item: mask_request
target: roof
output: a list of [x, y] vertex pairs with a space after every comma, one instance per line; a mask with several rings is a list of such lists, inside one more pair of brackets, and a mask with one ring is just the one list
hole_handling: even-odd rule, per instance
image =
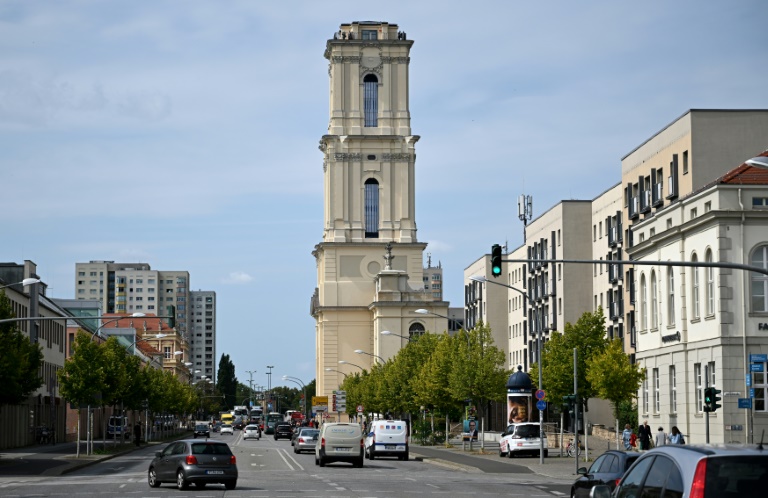
[[109, 313], [102, 315], [103, 321], [116, 320], [107, 325], [111, 328], [133, 328], [150, 331], [158, 332], [172, 332], [174, 329], [168, 326], [164, 320], [153, 314], [148, 314], [142, 317], [134, 317], [130, 315], [117, 313]]
[[[768, 169], [758, 167], [743, 163], [743, 164], [727, 173], [715, 181], [718, 183], [723, 184], [760, 185], [768, 185]], [[768, 157], [768, 149], [761, 154], [757, 157]]]

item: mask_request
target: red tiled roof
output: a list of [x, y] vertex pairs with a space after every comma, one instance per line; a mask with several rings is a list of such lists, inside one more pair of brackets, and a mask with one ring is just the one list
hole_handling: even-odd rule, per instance
[[164, 320], [153, 314], [148, 314], [143, 317], [133, 317], [127, 314], [113, 313], [103, 314], [102, 323], [119, 318], [120, 319], [108, 324], [107, 327], [122, 328], [128, 328], [132, 327], [143, 331], [145, 326], [148, 331], [161, 332], [169, 332], [173, 331]]
[[[745, 163], [730, 171], [718, 179], [717, 183], [726, 184], [761, 185], [768, 185], [768, 169], [752, 166]], [[763, 157], [768, 157], [768, 150], [759, 155]]]

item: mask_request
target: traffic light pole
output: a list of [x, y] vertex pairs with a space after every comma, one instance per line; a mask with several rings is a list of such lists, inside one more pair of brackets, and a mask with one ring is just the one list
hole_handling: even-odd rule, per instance
[[709, 370], [708, 365], [705, 365], [705, 400], [706, 404], [704, 408], [705, 414], [705, 440], [706, 444], [710, 444], [710, 407], [708, 402], [709, 390]]
[[575, 398], [574, 411], [575, 416], [574, 419], [575, 423], [574, 428], [575, 438], [575, 452], [576, 474], [578, 476], [580, 446], [579, 441], [579, 406], [578, 387], [577, 354], [578, 356], [577, 348], [573, 348], [574, 386], [574, 394]]

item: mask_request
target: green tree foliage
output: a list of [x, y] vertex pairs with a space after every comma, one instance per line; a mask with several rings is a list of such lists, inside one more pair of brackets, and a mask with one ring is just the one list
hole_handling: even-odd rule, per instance
[[[542, 374], [542, 381], [546, 387], [548, 396], [556, 400], [567, 394], [573, 394], [573, 349], [577, 350], [578, 391], [579, 397], [585, 404], [583, 408], [587, 409], [586, 400], [596, 396], [595, 388], [587, 377], [587, 367], [597, 355], [601, 355], [607, 346], [608, 341], [605, 337], [605, 319], [601, 308], [594, 312], [585, 312], [574, 325], [566, 322], [563, 335], [557, 332], [553, 333], [551, 339], [544, 344], [541, 351], [543, 369]], [[531, 366], [531, 379], [538, 379], [538, 365], [534, 362]]]
[[586, 377], [597, 396], [610, 401], [613, 405], [615, 418], [620, 419], [620, 404], [625, 403], [631, 403], [636, 396], [637, 391], [645, 378], [646, 374], [645, 369], [641, 369], [637, 364], [631, 364], [629, 357], [623, 352], [623, 345], [621, 339], [615, 339], [600, 353], [593, 356], [587, 367]]
[[102, 352], [99, 344], [93, 341], [87, 333], [77, 333], [73, 345], [73, 353], [65, 362], [64, 366], [58, 373], [60, 391], [63, 398], [77, 405], [100, 404], [101, 392], [105, 376]]
[[420, 367], [413, 386], [415, 397], [415, 405], [432, 407], [440, 413], [445, 414], [460, 407], [462, 403], [459, 402], [451, 395], [447, 381], [453, 367], [453, 361], [452, 352], [455, 347], [455, 339], [446, 333], [439, 336], [433, 353]]
[[408, 343], [395, 357], [384, 365], [383, 373], [384, 377], [382, 389], [382, 401], [389, 411], [400, 414], [418, 412], [420, 405], [416, 397], [416, 392], [422, 382], [420, 375], [423, 366], [434, 354], [438, 341], [438, 335], [432, 334], [425, 334]]
[[[37, 344], [31, 343], [29, 338], [20, 331], [15, 322], [0, 324], [0, 406], [19, 403], [31, 394], [43, 384], [43, 379], [38, 375], [43, 356], [41, 347]], [[10, 302], [4, 291], [0, 291], [0, 319], [15, 318]]]
[[231, 410], [235, 406], [239, 404], [238, 401], [243, 401], [237, 399], [237, 390], [238, 382], [235, 373], [235, 367], [228, 354], [222, 354], [219, 364], [216, 387], [224, 398], [222, 410]]

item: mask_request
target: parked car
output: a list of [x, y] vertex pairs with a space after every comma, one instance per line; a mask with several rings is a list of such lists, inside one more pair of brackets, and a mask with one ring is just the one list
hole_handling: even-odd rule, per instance
[[194, 434], [194, 438], [197, 438], [199, 436], [209, 438], [210, 436], [210, 430], [208, 425], [206, 424], [197, 424], [195, 425]]
[[107, 432], [108, 437], [113, 438], [120, 438], [124, 434], [125, 439], [130, 439], [131, 433], [131, 428], [127, 417], [115, 416], [111, 416], [108, 421]]
[[588, 497], [592, 488], [597, 485], [606, 485], [612, 490], [615, 488], [621, 478], [640, 455], [639, 453], [614, 450], [608, 450], [596, 459], [589, 469], [582, 467], [577, 470], [577, 473], [581, 475], [573, 484], [571, 490], [571, 498]]
[[408, 426], [406, 422], [401, 420], [378, 420], [371, 423], [370, 431], [366, 436], [364, 444], [364, 453], [371, 460], [383, 456], [395, 456], [401, 460], [409, 460]]
[[[526, 422], [510, 424], [501, 435], [499, 450], [499, 457], [505, 456], [512, 458], [513, 456], [525, 454], [539, 456], [541, 449], [540, 428], [539, 423], [534, 423]], [[544, 457], [548, 457], [548, 447], [546, 435], [543, 440], [544, 453]]]
[[274, 439], [277, 440], [283, 438], [291, 440], [292, 434], [292, 426], [288, 423], [278, 423], [274, 429]]
[[222, 436], [226, 434], [233, 435], [234, 435], [234, 430], [232, 425], [227, 423], [223, 423], [220, 428], [220, 432]]
[[300, 453], [303, 451], [314, 451], [319, 437], [320, 430], [303, 427], [301, 428], [294, 444], [294, 453]]
[[597, 498], [607, 498], [611, 496], [622, 498], [645, 496], [662, 496], [693, 498], [763, 498], [768, 488], [768, 452], [763, 449], [762, 445], [741, 445], [728, 444], [719, 446], [707, 445], [667, 445], [654, 448], [642, 454], [632, 465], [618, 484], [612, 495], [610, 485], [596, 485], [590, 495]]
[[364, 452], [362, 428], [359, 424], [351, 423], [325, 423], [320, 430], [319, 440], [315, 448], [315, 464], [323, 467], [328, 463], [338, 461], [342, 461], [352, 463], [354, 467], [362, 468], [364, 463]]
[[244, 427], [243, 434], [243, 439], [254, 438], [258, 440], [261, 436], [261, 432], [259, 426], [254, 424], [250, 424]]
[[180, 490], [188, 489], [189, 484], [195, 484], [197, 488], [202, 488], [211, 483], [224, 484], [227, 490], [235, 489], [238, 477], [236, 458], [226, 443], [211, 440], [199, 441], [193, 440], [182, 440], [171, 443], [163, 450], [155, 453], [155, 457], [149, 465], [148, 474], [148, 483], [150, 487], [157, 488], [163, 483], [174, 482]]

